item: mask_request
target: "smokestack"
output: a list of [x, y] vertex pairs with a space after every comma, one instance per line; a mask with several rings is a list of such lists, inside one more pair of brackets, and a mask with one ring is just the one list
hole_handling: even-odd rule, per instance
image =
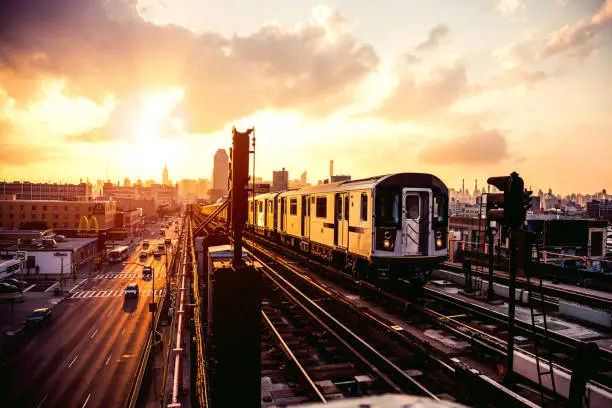
[[465, 193], [465, 188], [464, 179], [462, 179], [462, 193]]
[[477, 183], [477, 179], [475, 179], [475, 190], [478, 190]]
[[330, 183], [332, 182], [333, 172], [333, 160], [330, 160]]

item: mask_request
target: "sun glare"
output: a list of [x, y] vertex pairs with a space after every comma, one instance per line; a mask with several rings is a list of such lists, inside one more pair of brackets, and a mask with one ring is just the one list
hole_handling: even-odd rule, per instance
[[[135, 148], [139, 153], [141, 157], [148, 157], [149, 161], [152, 157], [161, 156], [167, 153], [160, 149], [165, 139], [182, 132], [182, 122], [180, 118], [171, 117], [172, 110], [182, 98], [184, 91], [181, 89], [174, 89], [161, 92], [152, 92], [148, 94], [141, 110], [135, 117], [132, 127], [132, 134], [135, 144]], [[142, 154], [146, 152], [150, 154]]]

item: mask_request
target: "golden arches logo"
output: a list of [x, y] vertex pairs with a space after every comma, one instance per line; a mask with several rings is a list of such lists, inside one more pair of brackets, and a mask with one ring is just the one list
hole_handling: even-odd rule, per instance
[[90, 227], [89, 222], [87, 217], [83, 215], [83, 216], [80, 217], [79, 223], [77, 231], [80, 232], [85, 231], [89, 231]]
[[96, 217], [92, 215], [89, 220], [89, 224], [92, 229], [96, 232], [99, 232], [99, 225], [98, 221]]

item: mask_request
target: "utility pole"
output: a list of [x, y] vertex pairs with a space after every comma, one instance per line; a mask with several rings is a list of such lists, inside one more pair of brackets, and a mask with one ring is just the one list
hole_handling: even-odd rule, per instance
[[63, 257], [60, 257], [61, 264], [60, 279], [60, 288], [62, 295], [64, 291], [63, 280]]

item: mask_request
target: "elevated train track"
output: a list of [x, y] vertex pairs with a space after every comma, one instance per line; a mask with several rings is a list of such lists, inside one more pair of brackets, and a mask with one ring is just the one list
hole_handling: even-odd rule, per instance
[[[453, 390], [453, 397], [465, 401], [467, 397], [465, 393], [467, 385], [479, 392], [474, 394], [483, 400], [476, 401], [483, 406], [487, 406], [487, 401], [494, 401], [502, 395], [506, 400], [510, 397], [514, 406], [537, 406], [527, 399], [501, 385], [485, 374], [470, 369], [458, 360], [430, 348], [426, 343], [409, 333], [399, 331], [389, 322], [352, 304], [328, 291], [311, 279], [297, 275], [292, 277], [291, 281], [287, 281], [291, 275], [286, 269], [292, 262], [285, 262], [280, 258], [257, 251], [257, 260], [263, 264], [271, 263], [263, 268], [266, 274], [273, 273], [277, 281], [282, 276], [282, 290], [298, 290], [303, 293], [299, 296], [309, 296], [311, 304], [316, 305], [325, 302], [323, 312], [329, 315], [333, 314], [333, 319], [341, 319], [344, 326], [347, 320], [358, 326], [363, 331], [365, 326], [370, 330], [378, 333], [377, 338], [386, 337], [388, 341], [394, 342], [397, 346], [387, 360], [393, 361], [400, 357], [401, 353], [397, 349], [405, 349], [404, 353], [413, 353], [411, 360], [421, 362], [417, 369], [424, 373], [419, 379], [425, 382], [424, 389], [434, 388], [433, 395], [445, 394], [441, 390]], [[432, 378], [443, 379], [444, 387], [437, 383], [427, 385], [427, 380]], [[210, 226], [211, 232], [216, 227]], [[409, 393], [415, 393], [413, 388]]]
[[[270, 257], [277, 258], [274, 262], [279, 263], [281, 258], [290, 257], [289, 265], [308, 263], [310, 268], [314, 267], [318, 273], [322, 273], [327, 277], [340, 282], [365, 298], [374, 296], [383, 303], [393, 305], [402, 311], [411, 310], [416, 311], [441, 325], [458, 337], [474, 344], [476, 349], [485, 350], [487, 356], [505, 356], [505, 338], [499, 333], [504, 330], [506, 317], [487, 310], [476, 310], [469, 301], [461, 302], [454, 298], [450, 299], [442, 293], [426, 287], [423, 295], [433, 300], [426, 307], [411, 302], [403, 296], [399, 296], [363, 281], [356, 281], [351, 276], [332, 267], [311, 259], [306, 259], [297, 252], [284, 246], [250, 235], [244, 242], [248, 244], [254, 240], [277, 251]], [[558, 351], [560, 356], [566, 355], [565, 361], [562, 357], [555, 366], [555, 370], [568, 379], [571, 375], [571, 371], [566, 368], [572, 362], [566, 358], [573, 355], [573, 349], [581, 341], [563, 336], [553, 336], [551, 347]], [[602, 355], [603, 365], [602, 374], [592, 381], [590, 386], [603, 391], [607, 396], [611, 391], [609, 387], [610, 379], [605, 372], [610, 363], [608, 352], [604, 351]], [[469, 316], [474, 316], [479, 323], [472, 323], [446, 316], [453, 315], [452, 311]], [[516, 351], [527, 358], [533, 358], [529, 344], [524, 344]], [[522, 388], [536, 390], [537, 384], [523, 378]], [[531, 329], [531, 325], [523, 325], [524, 335]], [[567, 396], [569, 381], [563, 386], [568, 388], [559, 392]], [[489, 329], [493, 324], [494, 330]], [[488, 319], [490, 324], [485, 324]]]

